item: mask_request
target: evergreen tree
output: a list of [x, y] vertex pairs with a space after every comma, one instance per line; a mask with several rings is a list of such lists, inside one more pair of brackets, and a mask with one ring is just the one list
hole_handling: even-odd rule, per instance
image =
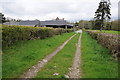
[[5, 19], [4, 14], [0, 13], [0, 23], [2, 23], [6, 22], [6, 17]]
[[111, 17], [110, 8], [111, 3], [110, 5], [110, 0], [101, 0], [99, 4], [97, 11], [96, 9], [94, 20], [95, 18], [95, 28], [102, 30], [102, 29], [104, 25], [104, 21], [108, 21], [111, 19], [110, 15]]

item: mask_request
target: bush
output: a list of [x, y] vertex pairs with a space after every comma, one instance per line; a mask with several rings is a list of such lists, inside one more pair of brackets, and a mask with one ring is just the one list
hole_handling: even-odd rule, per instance
[[120, 35], [116, 34], [110, 34], [104, 33], [100, 33], [99, 35], [98, 33], [97, 40], [97, 41], [105, 47], [109, 49], [115, 58], [116, 57], [120, 57], [120, 50], [118, 49], [120, 46], [120, 41], [117, 40], [119, 40], [118, 37]]
[[68, 32], [72, 32], [72, 30], [67, 30], [60, 28], [54, 28], [56, 29], [52, 28], [39, 27], [35, 27], [21, 26], [11, 26], [3, 25], [2, 28], [2, 41], [3, 47], [11, 46], [13, 44], [18, 41], [22, 41], [34, 39], [43, 39], [49, 37], [51, 37], [55, 35], [61, 35], [63, 33]]
[[97, 37], [98, 33], [101, 33], [97, 31], [87, 31], [91, 36], [92, 38], [97, 40]]
[[112, 30], [120, 31], [119, 21], [117, 20], [113, 21], [112, 22]]
[[96, 39], [98, 43], [103, 44], [101, 45], [109, 49], [115, 58], [116, 57], [120, 57], [120, 49], [117, 49], [120, 47], [120, 43], [119, 39], [120, 35], [116, 34], [114, 34], [102, 33], [95, 31], [87, 31], [91, 36], [92, 38]]

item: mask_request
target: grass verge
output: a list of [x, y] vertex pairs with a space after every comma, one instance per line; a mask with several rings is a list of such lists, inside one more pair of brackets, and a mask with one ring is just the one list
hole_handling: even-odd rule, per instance
[[[68, 42], [68, 44], [66, 44], [64, 48], [54, 56], [52, 60], [49, 62], [48, 63], [43, 69], [42, 67], [42, 69], [39, 73], [38, 71], [38, 76], [37, 74], [36, 78], [65, 78], [64, 74], [65, 76], [69, 71], [68, 67], [69, 69], [72, 65], [74, 57], [76, 50], [76, 45], [78, 41], [79, 34], [77, 34], [73, 39]], [[58, 73], [60, 75], [53, 75], [54, 73]]]
[[110, 30], [103, 30], [102, 32], [106, 33], [115, 34], [120, 34], [120, 31], [116, 31]]
[[36, 64], [39, 60], [42, 60], [45, 56], [49, 54], [53, 51], [60, 45], [75, 33], [64, 33], [66, 34], [59, 35], [49, 38], [41, 40], [31, 40], [24, 42], [19, 42], [12, 46], [8, 48], [4, 48], [3, 50], [3, 54], [2, 58], [3, 62], [2, 68], [3, 66], [2, 77], [5, 78], [16, 78], [18, 77], [31, 67], [31, 66]]
[[110, 54], [109, 55], [110, 51], [109, 53], [108, 49], [102, 47], [101, 45], [97, 43], [97, 41], [91, 38], [90, 35], [89, 35], [85, 32], [83, 32], [82, 39], [82, 50], [81, 48], [82, 54], [82, 64], [83, 76], [81, 77], [86, 78], [117, 78], [118, 76], [118, 65], [117, 61], [113, 60]]
[[[120, 34], [120, 31], [108, 30], [102, 30], [102, 33], [106, 33], [113, 34]], [[96, 31], [100, 32], [100, 30], [88, 30], [91, 31]]]

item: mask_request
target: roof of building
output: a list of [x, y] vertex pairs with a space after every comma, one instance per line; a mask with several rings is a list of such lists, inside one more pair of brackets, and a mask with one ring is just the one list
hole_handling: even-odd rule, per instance
[[5, 25], [19, 25], [19, 22], [13, 21], [9, 22], [2, 23]]
[[49, 25], [67, 25], [67, 21], [65, 20], [51, 20], [47, 21], [40, 21], [40, 25], [42, 26]]
[[4, 23], [4, 25], [19, 25], [28, 26], [32, 26], [39, 25], [40, 21], [38, 20], [25, 20], [27, 21], [22, 21], [18, 22], [14, 21]]
[[40, 21], [38, 20], [32, 20], [34, 21], [30, 20], [26, 20], [28, 21], [21, 21], [20, 20], [19, 25], [32, 25], [30, 26], [34, 25], [32, 26], [38, 25]]
[[52, 26], [65, 26], [66, 25], [70, 27], [74, 25], [67, 23], [67, 21], [65, 20], [49, 20], [45, 21], [33, 20], [24, 20], [26, 21], [22, 21], [18, 22], [14, 21], [3, 23], [6, 25], [16, 25], [29, 26], [37, 26], [35, 25], [42, 26], [47, 26], [51, 25]]

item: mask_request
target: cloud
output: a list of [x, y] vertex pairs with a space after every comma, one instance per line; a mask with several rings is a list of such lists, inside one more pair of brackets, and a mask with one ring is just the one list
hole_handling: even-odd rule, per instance
[[[96, 10], [100, 1], [101, 0], [2, 0], [2, 8], [0, 8], [0, 9], [6, 16], [14, 18], [27, 19], [38, 19], [43, 20], [52, 19], [57, 17], [64, 18], [71, 21], [83, 19], [92, 19], [94, 17], [94, 13]], [[111, 10], [112, 16], [113, 18], [118, 17], [118, 10], [117, 12], [118, 8], [118, 1], [120, 0], [111, 0], [112, 5], [111, 6]]]

